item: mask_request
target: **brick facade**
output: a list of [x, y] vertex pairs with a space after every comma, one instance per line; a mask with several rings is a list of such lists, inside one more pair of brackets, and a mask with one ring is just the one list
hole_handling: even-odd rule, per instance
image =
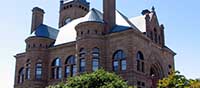
[[[127, 81], [129, 85], [141, 86], [141, 88], [148, 88], [155, 87], [154, 82], [158, 79], [165, 77], [169, 74], [170, 68], [174, 68], [174, 57], [175, 53], [166, 46], [164, 42], [164, 29], [163, 25], [158, 24], [156, 15], [153, 15], [151, 22], [146, 22], [146, 28], [147, 30], [145, 34], [137, 30], [132, 30], [132, 29], [120, 32], [112, 33], [104, 33], [106, 24], [97, 22], [84, 22], [79, 24], [75, 27], [77, 34], [76, 41], [66, 43], [54, 46], [51, 45], [55, 42], [55, 40], [47, 38], [32, 36], [27, 38], [25, 41], [27, 45], [26, 48], [26, 52], [15, 55], [16, 60], [15, 81], [14, 88], [45, 88], [46, 86], [55, 84], [59, 82], [64, 81], [68, 78], [65, 77], [65, 63], [68, 57], [72, 55], [76, 56], [77, 62], [76, 61], [77, 69], [77, 74], [81, 74], [80, 71], [80, 61], [79, 52], [82, 47], [86, 50], [85, 60], [86, 58], [86, 68], [85, 72], [92, 72], [92, 51], [95, 47], [100, 50], [99, 55], [99, 59], [100, 67], [105, 69], [106, 71], [113, 72], [113, 65], [114, 53], [118, 50], [122, 50], [125, 54], [126, 58], [126, 70], [118, 70], [116, 73], [120, 75], [123, 79]], [[54, 60], [59, 57], [61, 59], [62, 77], [61, 79], [54, 79], [52, 76], [53, 72], [52, 71], [52, 64]], [[137, 68], [138, 63], [137, 62], [137, 57], [138, 51], [142, 53], [144, 58], [142, 61], [144, 65], [143, 70], [145, 71], [138, 71]], [[42, 66], [42, 77], [40, 80], [36, 79], [36, 64], [41, 62]], [[72, 15], [67, 15], [71, 10], [62, 12], [60, 12], [60, 28], [63, 24], [62, 23], [65, 15], [70, 16]], [[26, 70], [28, 61], [30, 61], [30, 77], [28, 80], [25, 76], [27, 75]], [[23, 82], [19, 82], [21, 76], [19, 72], [24, 67], [24, 74]], [[154, 35], [154, 29], [158, 34], [159, 38], [155, 42], [155, 38], [151, 34], [152, 31]], [[76, 11], [84, 15], [77, 16], [77, 18], [84, 16], [88, 12], [87, 8], [86, 12]], [[109, 9], [108, 7], [104, 9]], [[150, 38], [153, 37], [153, 39]]]

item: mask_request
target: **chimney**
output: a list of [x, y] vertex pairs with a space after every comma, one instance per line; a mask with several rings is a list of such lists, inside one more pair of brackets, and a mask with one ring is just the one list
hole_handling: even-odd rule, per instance
[[43, 17], [45, 12], [44, 11], [44, 10], [38, 7], [34, 7], [32, 11], [32, 22], [31, 29], [31, 33], [35, 31], [35, 30], [39, 25], [43, 24]]
[[116, 0], [103, 0], [103, 17], [105, 24], [104, 32], [105, 34], [109, 32], [109, 30], [113, 28], [116, 24], [115, 9], [116, 11]]

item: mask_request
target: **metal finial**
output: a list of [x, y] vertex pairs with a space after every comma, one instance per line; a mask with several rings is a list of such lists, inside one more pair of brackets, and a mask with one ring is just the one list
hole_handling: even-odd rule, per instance
[[155, 7], [153, 5], [152, 7], [152, 11], [155, 11]]

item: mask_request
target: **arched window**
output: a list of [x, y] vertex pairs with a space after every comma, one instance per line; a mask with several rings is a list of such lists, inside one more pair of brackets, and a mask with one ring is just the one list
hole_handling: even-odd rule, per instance
[[65, 69], [65, 77], [70, 77], [68, 76], [72, 77], [70, 76], [75, 76], [77, 71], [76, 63], [76, 59], [75, 56], [72, 55], [68, 57], [65, 63], [66, 64]]
[[99, 68], [99, 62], [100, 56], [100, 52], [99, 48], [94, 48], [92, 51], [92, 70], [95, 71]]
[[86, 59], [85, 61], [86, 50], [83, 48], [81, 48], [79, 53], [80, 61], [80, 69], [79, 67], [80, 71], [81, 72], [85, 72], [86, 66]]
[[53, 61], [52, 66], [52, 78], [55, 79], [61, 79], [62, 77], [62, 68], [61, 59], [59, 58], [57, 58]]
[[28, 79], [29, 81], [30, 77], [30, 70], [31, 62], [29, 58], [26, 63], [26, 74], [25, 75], [26, 79]]
[[136, 61], [137, 59], [137, 71], [145, 72], [144, 71], [144, 58], [142, 52], [138, 51], [140, 52], [137, 52]]
[[122, 70], [126, 70], [126, 58], [125, 53], [121, 50], [119, 50], [115, 52], [113, 56], [114, 56], [113, 61], [113, 70], [115, 71]]
[[36, 72], [35, 71], [35, 76], [37, 80], [41, 80], [42, 78], [42, 61], [40, 60], [38, 60], [36, 64], [35, 70]]
[[19, 71], [18, 75], [19, 73], [18, 78], [18, 83], [20, 83], [20, 84], [24, 82], [24, 67], [22, 67]]

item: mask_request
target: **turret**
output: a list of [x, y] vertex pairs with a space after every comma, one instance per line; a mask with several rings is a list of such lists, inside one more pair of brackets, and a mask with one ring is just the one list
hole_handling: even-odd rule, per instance
[[61, 0], [60, 3], [60, 7], [59, 22], [59, 28], [63, 26], [72, 20], [85, 16], [89, 11], [89, 2], [88, 2], [85, 0]]
[[78, 67], [81, 67], [77, 69], [79, 73], [86, 72], [91, 72], [96, 70], [101, 67], [103, 67], [104, 61], [105, 58], [101, 56], [105, 56], [103, 52], [104, 48], [105, 41], [103, 38], [103, 34], [104, 24], [102, 15], [99, 14], [101, 14], [98, 10], [92, 9], [91, 10], [84, 18], [83, 17], [84, 21], [78, 24], [75, 28], [77, 33], [76, 44], [76, 51], [78, 55], [77, 54]]
[[48, 68], [48, 48], [52, 46], [52, 45], [55, 41], [56, 35], [57, 37], [58, 30], [55, 29], [44, 24], [43, 23], [43, 17], [44, 11], [41, 9], [37, 7], [34, 7], [32, 11], [33, 13], [32, 18], [31, 35], [25, 40], [26, 44], [26, 58], [28, 62], [24, 63], [24, 64], [28, 63], [28, 65], [25, 65], [25, 72], [24, 74], [26, 78], [22, 84], [24, 84], [19, 86], [21, 86], [29, 88], [30, 86], [34, 88], [36, 87], [41, 88], [43, 88], [47, 86], [48, 84], [46, 83], [48, 78], [48, 76], [44, 74], [48, 74], [48, 70], [43, 68]]
[[48, 78], [48, 77], [49, 76], [44, 74], [48, 74], [48, 69], [44, 69], [44, 68], [48, 68], [48, 49], [54, 41], [55, 40], [43, 37], [33, 36], [28, 37], [26, 40], [25, 40], [27, 48], [26, 46], [26, 58], [31, 61], [29, 65], [30, 70], [29, 71], [31, 72], [27, 73], [27, 69], [24, 70], [26, 71], [25, 75], [29, 75], [30, 78], [25, 80], [24, 83], [23, 87], [27, 87], [27, 88], [31, 86], [31, 88], [33, 87], [33, 88], [37, 87], [42, 88], [44, 88], [49, 85], [46, 82]]

